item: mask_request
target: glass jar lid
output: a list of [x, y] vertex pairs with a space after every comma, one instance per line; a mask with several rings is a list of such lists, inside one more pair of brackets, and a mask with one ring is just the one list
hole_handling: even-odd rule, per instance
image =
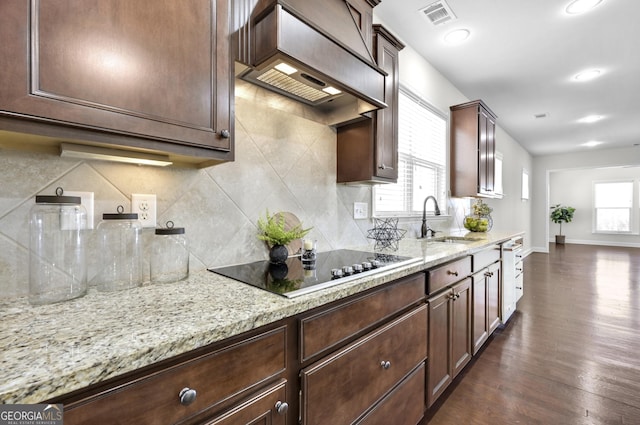
[[103, 220], [138, 220], [138, 213], [124, 213], [124, 208], [121, 204], [117, 208], [117, 213], [103, 213]]
[[155, 234], [158, 235], [172, 235], [185, 234], [185, 228], [183, 227], [174, 227], [174, 225], [173, 221], [167, 221], [166, 223], [166, 227], [164, 228], [156, 228], [155, 230]]
[[81, 197], [75, 196], [63, 196], [63, 188], [59, 186], [56, 190], [56, 195], [39, 195], [35, 197], [36, 204], [52, 204], [75, 205], [81, 205]]

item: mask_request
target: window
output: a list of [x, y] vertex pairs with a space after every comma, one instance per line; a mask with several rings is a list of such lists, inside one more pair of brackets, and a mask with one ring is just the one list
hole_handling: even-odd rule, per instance
[[[398, 150], [398, 182], [394, 184], [378, 185], [373, 188], [373, 212], [375, 216], [417, 216], [422, 214], [424, 199], [430, 195], [435, 196], [443, 213], [446, 212], [446, 127], [446, 116], [402, 86], [399, 93], [398, 112], [399, 121]], [[431, 202], [427, 208], [432, 211], [434, 207]]]
[[522, 178], [521, 185], [522, 183], [521, 196], [522, 200], [528, 200], [529, 198], [529, 174], [527, 170], [523, 168], [522, 173]]
[[617, 181], [613, 182], [594, 182], [594, 233], [631, 233], [632, 227], [634, 196], [634, 181]]

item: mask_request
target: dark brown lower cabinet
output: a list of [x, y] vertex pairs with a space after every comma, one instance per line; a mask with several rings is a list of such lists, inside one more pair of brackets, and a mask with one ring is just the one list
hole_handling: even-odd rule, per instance
[[473, 282], [473, 327], [472, 331], [473, 351], [474, 356], [478, 352], [496, 328], [501, 324], [500, 307], [500, 263], [496, 262], [481, 270], [472, 276]]
[[[215, 346], [210, 350], [198, 350], [191, 358], [176, 360], [148, 372], [102, 388], [90, 389], [83, 393], [56, 401], [64, 404], [64, 415], [65, 425], [88, 424], [133, 424], [137, 425], [167, 423], [194, 424], [204, 423], [205, 418], [231, 411], [234, 418], [260, 418], [258, 414], [272, 417], [270, 424], [285, 424], [276, 407], [277, 401], [285, 402], [285, 381], [282, 377], [286, 367], [286, 326], [281, 326], [274, 329], [261, 332], [221, 346]], [[221, 417], [219, 424], [254, 424], [253, 419], [243, 422], [239, 419], [229, 422]], [[275, 382], [268, 390], [263, 390], [270, 382]]]
[[[405, 383], [409, 385], [414, 384], [412, 372], [424, 364], [427, 353], [427, 345], [425, 336], [427, 331], [427, 307], [423, 304], [396, 319], [390, 323], [362, 337], [333, 354], [301, 370], [301, 425], [351, 424], [360, 420], [364, 422], [394, 424], [403, 413], [396, 406], [383, 402], [379, 406], [378, 402], [386, 397], [393, 398], [394, 388], [401, 388]], [[417, 399], [421, 400], [413, 412], [424, 411], [423, 389], [418, 392]], [[416, 416], [414, 424], [421, 419]]]
[[360, 421], [356, 425], [388, 425], [392, 423], [395, 425], [415, 425], [422, 419], [425, 409], [425, 391], [426, 375], [425, 364], [421, 363], [413, 372], [394, 389]]
[[471, 289], [471, 278], [467, 278], [428, 298], [429, 313], [428, 342], [427, 406], [430, 407], [471, 359], [471, 308], [472, 304]]
[[286, 425], [286, 415], [288, 411], [288, 403], [281, 401], [286, 399], [286, 383], [283, 379], [283, 381], [251, 398], [231, 411], [218, 418], [205, 422], [204, 425]]

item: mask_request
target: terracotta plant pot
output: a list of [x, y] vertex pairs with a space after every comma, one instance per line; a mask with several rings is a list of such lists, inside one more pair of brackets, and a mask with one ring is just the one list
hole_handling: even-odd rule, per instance
[[555, 238], [555, 243], [558, 244], [565, 244], [565, 235], [556, 235]]

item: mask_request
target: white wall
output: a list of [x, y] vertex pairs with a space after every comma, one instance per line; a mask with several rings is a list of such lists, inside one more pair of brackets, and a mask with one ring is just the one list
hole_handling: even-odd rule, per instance
[[[549, 198], [551, 206], [559, 203], [577, 208], [571, 223], [563, 223], [562, 230], [567, 243], [596, 244], [623, 246], [640, 247], [640, 238], [639, 234], [631, 235], [607, 234], [596, 234], [592, 233], [593, 213], [593, 181], [608, 181], [624, 179], [640, 179], [640, 168], [636, 167], [629, 168], [606, 168], [567, 170], [551, 172], [549, 180]], [[559, 224], [551, 223], [549, 230], [549, 241], [553, 241], [559, 230]]]
[[[492, 199], [486, 201], [493, 209], [494, 230], [508, 232], [525, 231], [525, 250], [529, 250], [531, 246], [531, 201], [521, 201], [521, 175], [523, 167], [530, 172], [533, 168], [531, 155], [514, 139], [500, 127], [500, 110], [493, 110], [498, 116], [496, 132], [496, 149], [504, 154], [503, 175], [503, 183], [505, 196], [501, 199]], [[470, 100], [411, 47], [407, 45], [400, 53], [400, 82], [423, 98], [446, 115], [450, 115], [449, 106], [466, 102]], [[447, 224], [454, 230], [464, 230], [459, 216], [468, 213], [470, 200], [453, 199], [449, 202], [448, 210], [455, 218]], [[470, 152], [471, 156], [476, 152]], [[447, 187], [451, 187], [448, 181]], [[435, 228], [440, 229], [436, 224]]]
[[[575, 153], [534, 157], [533, 161], [532, 186], [532, 249], [541, 252], [548, 252], [548, 239], [550, 234], [555, 234], [554, 225], [549, 218], [549, 206], [555, 203], [567, 203], [557, 198], [550, 199], [550, 184], [552, 176], [556, 172], [570, 170], [593, 170], [597, 168], [634, 165], [640, 165], [640, 147], [632, 147], [628, 148], [591, 150]], [[627, 237], [593, 237], [587, 238], [585, 234], [582, 232], [574, 237], [571, 233], [566, 235], [569, 240], [573, 239], [577, 242], [590, 243], [597, 241], [604, 244], [621, 244], [620, 238], [625, 238], [632, 244], [638, 242]], [[569, 188], [556, 188], [556, 190], [571, 190], [578, 187], [578, 182], [574, 181]], [[588, 173], [581, 178], [590, 178], [592, 174]], [[566, 230], [576, 230], [567, 226]], [[563, 225], [563, 234], [565, 230]]]

